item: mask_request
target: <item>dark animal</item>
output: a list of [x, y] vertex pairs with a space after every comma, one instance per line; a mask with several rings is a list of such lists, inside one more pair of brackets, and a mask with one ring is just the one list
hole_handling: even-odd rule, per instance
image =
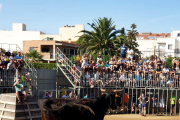
[[81, 120], [103, 120], [106, 113], [109, 108], [110, 108], [111, 104], [111, 98], [109, 94], [104, 94], [97, 98], [91, 98], [75, 100], [68, 100], [62, 99], [48, 100], [44, 102], [43, 109], [41, 115], [42, 120]]

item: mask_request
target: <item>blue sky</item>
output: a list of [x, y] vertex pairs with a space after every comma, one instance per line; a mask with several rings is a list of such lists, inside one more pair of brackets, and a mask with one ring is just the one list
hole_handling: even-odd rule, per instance
[[75, 24], [84, 24], [86, 30], [92, 30], [86, 23], [92, 23], [92, 20], [96, 19], [100, 17], [106, 17], [110, 18], [111, 17], [114, 22], [116, 29], [120, 29], [124, 27], [129, 30], [132, 23], [136, 23], [138, 32], [143, 32], [164, 33], [172, 31], [171, 26], [175, 30], [180, 30], [180, 11], [179, 7], [180, 3], [180, 0], [0, 0], [0, 30], [4, 29], [8, 30], [12, 30], [12, 23], [25, 23], [28, 31], [32, 30], [36, 30], [45, 32], [48, 34], [59, 34], [59, 27], [67, 25], [71, 26]]

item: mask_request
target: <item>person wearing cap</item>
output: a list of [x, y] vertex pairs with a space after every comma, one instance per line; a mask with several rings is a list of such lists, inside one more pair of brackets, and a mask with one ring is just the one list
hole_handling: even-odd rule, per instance
[[17, 82], [15, 82], [13, 86], [15, 86], [16, 94], [17, 100], [18, 98], [18, 103], [22, 102], [20, 100], [20, 96], [24, 95], [24, 99], [23, 102], [25, 102], [27, 97], [27, 94], [25, 90], [24, 92], [24, 86], [23, 81], [22, 83], [20, 76], [17, 80]]

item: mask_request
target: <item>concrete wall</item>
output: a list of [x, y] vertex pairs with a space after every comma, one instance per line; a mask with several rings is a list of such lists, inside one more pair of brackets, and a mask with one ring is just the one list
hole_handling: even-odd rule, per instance
[[62, 27], [59, 28], [59, 34], [61, 38], [61, 40], [67, 40], [71, 39], [71, 41], [75, 41], [79, 38], [75, 36], [80, 36], [84, 33], [77, 33], [79, 32], [83, 30], [84, 30], [84, 25], [82, 24], [75, 24], [75, 25], [73, 28], [72, 26]]
[[[174, 38], [158, 38], [157, 41], [156, 49], [158, 50], [158, 46], [160, 46], [157, 44], [163, 44], [161, 43], [165, 44], [164, 43], [166, 44], [164, 50], [165, 48], [166, 56], [173, 56], [171, 57], [175, 56], [174, 51], [175, 50], [177, 46], [176, 45], [176, 39]], [[172, 45], [172, 50], [168, 49], [168, 45]]]
[[149, 56], [154, 54], [154, 47], [156, 44], [156, 40], [139, 40], [135, 41], [139, 44], [139, 48], [138, 46], [139, 51], [143, 52], [142, 53], [142, 57], [149, 57]]
[[44, 69], [37, 69], [37, 72], [38, 76], [37, 77], [38, 81], [37, 79], [38, 85], [38, 90], [55, 90], [56, 88], [56, 70]]

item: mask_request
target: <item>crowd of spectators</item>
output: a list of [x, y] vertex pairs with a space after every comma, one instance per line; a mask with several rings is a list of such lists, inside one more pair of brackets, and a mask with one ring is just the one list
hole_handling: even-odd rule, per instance
[[[123, 45], [116, 51], [121, 50], [121, 56], [119, 57], [115, 55], [111, 57], [109, 61], [107, 60], [103, 57], [101, 57], [101, 54], [98, 55], [96, 60], [94, 60], [92, 54], [88, 56], [85, 54], [81, 57], [77, 55], [74, 66], [71, 68], [74, 69], [70, 72], [77, 71], [81, 72], [80, 73], [81, 84], [87, 83], [92, 87], [95, 85], [99, 85], [103, 86], [110, 85], [124, 86], [139, 87], [145, 86], [164, 87], [169, 87], [167, 86], [175, 87], [179, 87], [180, 83], [180, 78], [176, 73], [176, 69], [179, 69], [179, 65], [180, 59], [178, 61], [175, 56], [172, 62], [172, 67], [168, 68], [166, 64], [166, 56], [159, 58], [155, 55], [156, 56], [151, 55], [149, 59], [143, 58], [142, 59], [140, 55], [137, 59], [133, 59], [134, 53], [134, 52], [131, 48], [126, 49], [125, 45]], [[66, 59], [61, 59], [64, 57], [62, 53], [59, 58], [59, 63], [60, 61], [63, 65], [64, 64]], [[75, 78], [74, 81], [77, 85], [77, 81]]]
[[5, 52], [4, 53], [2, 48], [0, 48], [0, 78], [2, 82], [4, 78], [5, 79], [6, 76], [12, 76], [16, 75], [14, 74], [17, 68], [21, 74], [23, 71], [22, 72], [23, 68], [22, 70], [23, 66], [23, 58], [21, 54], [21, 52], [19, 52], [16, 54], [10, 52], [10, 50], [9, 50]]

